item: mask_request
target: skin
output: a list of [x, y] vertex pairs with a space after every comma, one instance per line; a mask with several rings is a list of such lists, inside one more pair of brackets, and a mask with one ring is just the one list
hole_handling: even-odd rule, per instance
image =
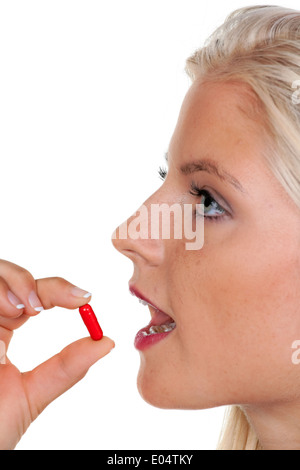
[[[267, 136], [263, 129], [263, 116], [258, 103], [246, 84], [234, 82], [222, 83], [203, 83], [198, 78], [189, 89], [181, 108], [178, 121], [168, 149], [168, 174], [161, 187], [144, 203], [148, 208], [155, 203], [200, 203], [202, 198], [188, 194], [192, 180], [198, 187], [207, 189], [222, 208], [226, 210], [226, 216], [215, 221], [206, 217], [204, 225], [204, 247], [198, 251], [185, 250], [185, 240], [117, 239], [112, 242], [119, 251], [133, 261], [134, 273], [130, 281], [141, 293], [175, 320], [177, 327], [167, 338], [142, 352], [138, 383], [139, 392], [146, 401], [157, 407], [181, 409], [201, 409], [230, 404], [241, 404], [256, 431], [264, 448], [300, 448], [300, 379], [299, 366], [292, 363], [292, 343], [300, 337], [300, 212], [268, 167], [263, 154], [270, 148]], [[203, 171], [192, 174], [182, 174], [179, 167], [208, 155], [241, 183], [243, 192], [214, 174]], [[215, 214], [210, 205], [209, 214]]]
[[[101, 341], [94, 341], [89, 337], [76, 341], [48, 360], [31, 371], [22, 373], [6, 358], [5, 364], [0, 363], [0, 450], [7, 450], [13, 449], [29, 426], [45, 408], [49, 404], [83, 378], [93, 364], [108, 353], [114, 346], [114, 342], [105, 336]], [[85, 304], [89, 299], [73, 294], [74, 285], [59, 277], [44, 278], [35, 280], [26, 269], [4, 260], [0, 260], [0, 327], [1, 357], [3, 344], [7, 350], [15, 329], [20, 327], [30, 318], [39, 314], [30, 304], [29, 299], [34, 291], [36, 304], [47, 310], [57, 306], [73, 309]], [[17, 304], [23, 304], [24, 308], [18, 309], [7, 299], [9, 290], [18, 298]]]

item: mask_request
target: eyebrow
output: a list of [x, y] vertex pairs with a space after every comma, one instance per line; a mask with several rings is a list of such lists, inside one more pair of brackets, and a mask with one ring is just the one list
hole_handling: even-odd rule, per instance
[[[243, 193], [248, 193], [241, 184], [238, 179], [228, 172], [219, 164], [210, 158], [200, 159], [194, 160], [181, 166], [180, 169], [181, 173], [185, 175], [189, 175], [199, 171], [203, 171], [216, 176], [221, 180], [226, 182], [232, 185], [236, 189]], [[168, 152], [165, 152], [165, 159], [168, 164]]]

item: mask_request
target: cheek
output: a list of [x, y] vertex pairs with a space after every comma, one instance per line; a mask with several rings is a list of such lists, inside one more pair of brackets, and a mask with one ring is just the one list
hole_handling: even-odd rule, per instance
[[[300, 337], [300, 269], [296, 254], [297, 250], [294, 243], [284, 247], [279, 243], [251, 245], [251, 241], [244, 236], [244, 245], [237, 242], [217, 250], [210, 245], [205, 246], [198, 252], [189, 253], [178, 250], [176, 266], [174, 261], [172, 282], [174, 308], [177, 312], [182, 341], [181, 352], [184, 362], [190, 366], [194, 374], [214, 387], [206, 392], [214, 393], [217, 401], [231, 402], [231, 400], [250, 401], [286, 393], [286, 385], [282, 379], [285, 374], [291, 378], [296, 371], [291, 366], [292, 342]], [[297, 386], [293, 380], [289, 386]]]
[[177, 305], [191, 305], [189, 316], [195, 321], [210, 320], [212, 324], [218, 324], [224, 326], [233, 324], [259, 326], [273, 322], [277, 317], [281, 324], [281, 319], [287, 323], [287, 315], [300, 305], [300, 266], [297, 254], [300, 249], [293, 240], [287, 240], [283, 246], [279, 240], [262, 243], [256, 233], [256, 242], [253, 236], [244, 237], [240, 236], [230, 242], [216, 245], [206, 244], [201, 250], [193, 252], [178, 250], [171, 269], [174, 274], [172, 288], [175, 295]]

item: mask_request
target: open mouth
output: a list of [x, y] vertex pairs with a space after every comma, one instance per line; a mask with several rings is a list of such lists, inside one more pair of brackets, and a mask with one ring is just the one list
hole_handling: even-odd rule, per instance
[[149, 308], [152, 318], [150, 322], [146, 327], [141, 330], [141, 333], [145, 336], [170, 332], [176, 327], [176, 323], [170, 316], [146, 303]]
[[154, 305], [134, 288], [130, 287], [131, 294], [138, 298], [139, 302], [143, 305], [148, 307], [150, 311], [151, 315], [151, 320], [148, 325], [140, 330], [137, 334], [135, 340], [135, 348], [142, 350], [151, 345], [164, 338], [170, 334], [176, 327], [176, 323], [174, 319]]

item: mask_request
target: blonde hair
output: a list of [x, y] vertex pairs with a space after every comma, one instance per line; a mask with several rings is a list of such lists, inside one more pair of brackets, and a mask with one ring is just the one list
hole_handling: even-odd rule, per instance
[[220, 435], [217, 450], [262, 450], [259, 440], [249, 423], [245, 414], [239, 406], [232, 406], [227, 408], [224, 418], [223, 427]]
[[[300, 85], [300, 11], [278, 6], [258, 5], [238, 9], [232, 12], [221, 26], [217, 28], [200, 49], [196, 50], [186, 61], [186, 71], [192, 81], [199, 78], [204, 82], [237, 82], [246, 84], [250, 92], [256, 113], [263, 117], [264, 131], [268, 139], [268, 150], [264, 155], [275, 176], [300, 210], [300, 94], [297, 89]], [[258, 440], [245, 415], [239, 406], [232, 406], [227, 414], [218, 449], [247, 450], [256, 450], [261, 448]], [[255, 116], [249, 106], [249, 117]]]

